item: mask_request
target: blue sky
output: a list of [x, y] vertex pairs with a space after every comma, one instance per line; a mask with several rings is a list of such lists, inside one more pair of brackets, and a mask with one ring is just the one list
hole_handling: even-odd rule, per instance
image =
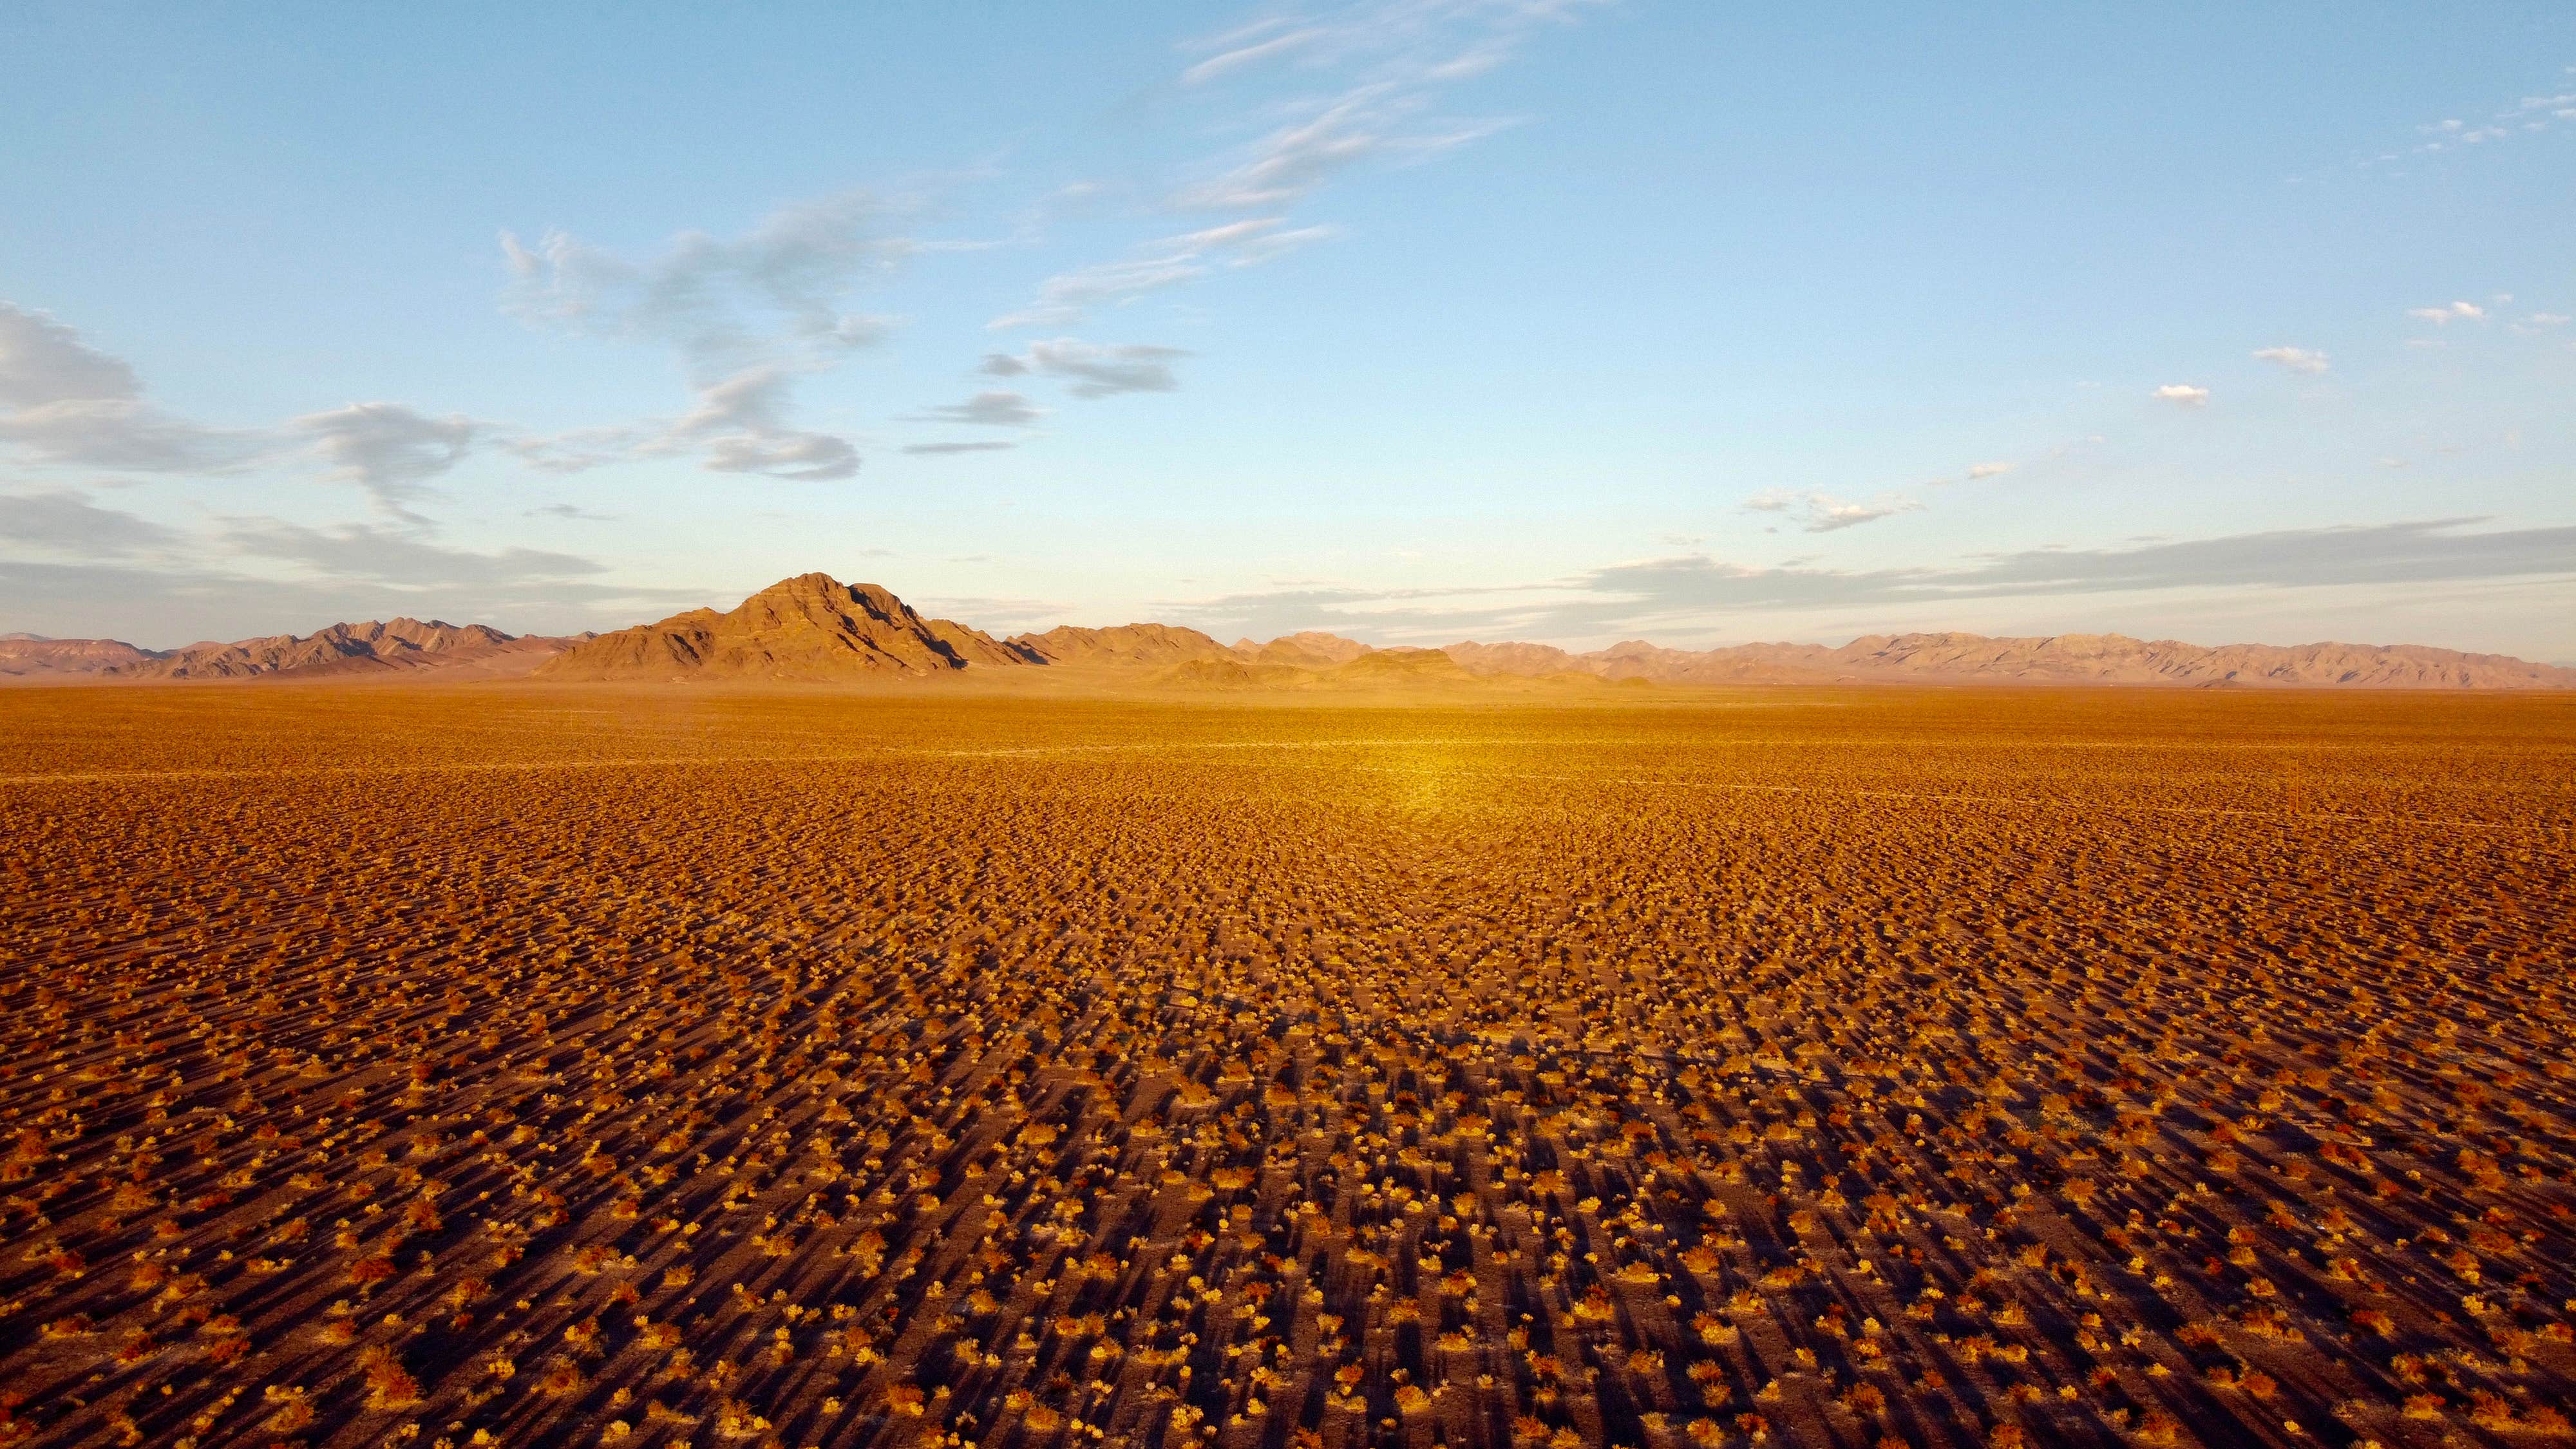
[[2422, 642], [2576, 660], [2576, 13], [2561, 5], [1851, 7], [1832, 17], [1654, 0], [1399, 0], [1343, 6], [433, 7], [14, 5], [0, 20], [0, 628], [171, 644], [407, 612], [545, 631], [633, 623], [818, 567], [994, 630], [1157, 617], [1233, 637], [1320, 626], [1383, 642], [1821, 639], [1910, 628]]

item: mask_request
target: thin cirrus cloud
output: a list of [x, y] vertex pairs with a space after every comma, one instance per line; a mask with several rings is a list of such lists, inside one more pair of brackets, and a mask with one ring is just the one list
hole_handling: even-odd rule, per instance
[[222, 475], [257, 465], [298, 459], [318, 463], [325, 478], [355, 483], [388, 512], [417, 523], [407, 506], [471, 453], [485, 427], [459, 414], [432, 418], [398, 402], [361, 402], [258, 429], [217, 429], [173, 415], [151, 404], [132, 365], [87, 343], [75, 329], [48, 315], [0, 301], [0, 445], [12, 447], [39, 464], [121, 473]]
[[0, 495], [0, 543], [81, 560], [121, 560], [147, 556], [168, 560], [201, 560], [207, 557], [276, 561], [331, 578], [413, 586], [516, 582], [576, 578], [605, 572], [603, 564], [571, 555], [520, 547], [486, 553], [437, 545], [415, 528], [388, 528], [352, 523], [317, 528], [264, 517], [225, 519], [211, 535], [188, 532], [122, 510], [103, 507], [75, 489]]
[[0, 543], [89, 557], [121, 557], [173, 548], [185, 539], [179, 531], [121, 510], [101, 508], [75, 489], [54, 489], [24, 494], [0, 495]]
[[[148, 532], [159, 527], [136, 519], [150, 547], [117, 549], [109, 546], [120, 525], [93, 528], [52, 557], [0, 556], [0, 596], [9, 600], [15, 626], [66, 636], [125, 638], [150, 647], [174, 647], [201, 636], [199, 620], [226, 619], [231, 636], [308, 631], [323, 621], [408, 615], [468, 619], [531, 615], [608, 627], [704, 601], [694, 589], [607, 583], [602, 564], [568, 555], [524, 548], [482, 553], [433, 545], [410, 530], [307, 528], [270, 519], [233, 519], [211, 535], [171, 538]], [[9, 509], [0, 506], [0, 539], [11, 538]]]
[[945, 456], [989, 452], [1006, 451], [1018, 446], [1012, 441], [987, 440], [983, 441], [960, 441], [932, 442], [907, 445], [900, 450], [908, 455], [925, 456]]
[[2273, 363], [2292, 373], [2312, 375], [2326, 373], [2330, 368], [2330, 360], [2324, 352], [2289, 346], [2275, 346], [2255, 350], [2251, 355], [2253, 359]]
[[828, 481], [852, 477], [861, 466], [856, 447], [843, 437], [794, 427], [788, 419], [792, 377], [831, 370], [851, 352], [883, 340], [894, 320], [847, 306], [862, 284], [891, 274], [922, 248], [896, 228], [910, 208], [863, 191], [851, 191], [779, 209], [737, 238], [724, 239], [693, 231], [678, 235], [658, 258], [637, 263], [553, 230], [531, 247], [506, 231], [500, 240], [514, 279], [504, 307], [529, 324], [614, 341], [667, 345], [681, 357], [698, 402], [677, 423], [647, 421], [514, 442], [521, 456], [546, 471], [568, 472], [636, 458], [694, 454], [709, 471], [760, 474], [796, 481]]
[[2522, 135], [2549, 131], [2576, 120], [2576, 90], [2522, 95], [2517, 101], [2490, 114], [2486, 121], [2473, 123], [2456, 116], [2422, 124], [2415, 129], [2420, 139], [2409, 146], [2372, 155], [2359, 163], [2366, 168], [2387, 166], [2413, 159], [2489, 146]]
[[981, 426], [1032, 427], [1045, 413], [1022, 394], [1006, 390], [987, 390], [961, 403], [933, 406], [907, 420]]
[[2408, 309], [2406, 316], [2438, 326], [2445, 326], [2456, 321], [2484, 321], [2488, 315], [2484, 307], [2465, 301], [2455, 301], [2445, 305], [2421, 307]]
[[1241, 220], [1142, 244], [1136, 255], [1059, 274], [1041, 284], [1038, 297], [1030, 306], [993, 318], [987, 330], [1069, 325], [1081, 321], [1097, 306], [1126, 304], [1146, 295], [1196, 281], [1222, 269], [1254, 266], [1340, 234], [1331, 226], [1286, 227], [1284, 218], [1274, 216]]
[[47, 314], [0, 301], [0, 443], [40, 464], [144, 473], [218, 473], [239, 470], [277, 451], [278, 439], [259, 432], [208, 428], [169, 414], [145, 400], [139, 377], [127, 362], [88, 345], [75, 329]]
[[523, 547], [484, 552], [435, 544], [419, 528], [348, 524], [314, 527], [266, 517], [226, 518], [210, 530], [184, 530], [101, 505], [74, 489], [0, 495], [0, 592], [21, 624], [70, 635], [127, 637], [163, 646], [187, 641], [166, 633], [176, 624], [212, 615], [262, 622], [253, 632], [311, 628], [319, 619], [376, 617], [401, 612], [487, 618], [496, 609], [630, 608], [636, 603], [672, 599], [677, 590], [619, 588], [596, 581], [606, 566], [583, 557]]
[[1180, 348], [1142, 344], [1102, 346], [1067, 337], [1030, 343], [1020, 354], [989, 353], [980, 369], [987, 375], [1001, 377], [1040, 375], [1068, 380], [1068, 390], [1077, 397], [1095, 399], [1135, 392], [1172, 392], [1179, 386], [1171, 364], [1191, 354]]
[[408, 508], [431, 480], [451, 470], [467, 456], [481, 430], [474, 421], [461, 415], [431, 418], [399, 404], [372, 401], [295, 419], [289, 426], [312, 440], [314, 448], [329, 462], [331, 475], [359, 484], [386, 509], [413, 522], [421, 521]]
[[1922, 508], [1920, 501], [1894, 494], [1882, 494], [1869, 500], [1846, 500], [1826, 493], [1773, 489], [1755, 495], [1742, 505], [1745, 511], [1785, 515], [1796, 519], [1806, 533], [1837, 532]]
[[1510, 124], [1506, 119], [1441, 117], [1436, 104], [1444, 89], [1501, 66], [1543, 27], [1567, 23], [1596, 0], [1379, 0], [1304, 19], [1275, 15], [1191, 45], [1204, 55], [1180, 74], [1184, 89], [1203, 87], [1269, 68], [1322, 79], [1326, 89], [1284, 103], [1285, 119], [1174, 192], [1171, 203], [1185, 210], [1267, 209], [1303, 200], [1343, 172], [1367, 162], [1420, 160], [1488, 136]]
[[1182, 210], [1229, 211], [1276, 207], [1304, 200], [1342, 172], [1369, 160], [1422, 160], [1496, 133], [1510, 123], [1499, 121], [1456, 122], [1440, 128], [1413, 124], [1428, 103], [1421, 94], [1396, 86], [1371, 83], [1321, 102], [1310, 115], [1274, 130], [1250, 148], [1250, 155], [1211, 178], [1181, 186], [1170, 202]]
[[854, 445], [842, 437], [790, 427], [785, 418], [792, 401], [794, 373], [785, 363], [751, 365], [695, 389], [696, 405], [676, 419], [647, 419], [634, 423], [542, 436], [509, 438], [507, 446], [528, 465], [559, 476], [636, 460], [690, 456], [711, 472], [758, 474], [790, 481], [838, 481], [855, 475], [863, 463]]
[[1801, 610], [1875, 609], [2120, 593], [2455, 584], [2520, 579], [2576, 579], [2576, 525], [2480, 531], [2483, 518], [2462, 517], [2359, 526], [2275, 530], [2111, 549], [2038, 549], [1973, 558], [1956, 565], [1844, 570], [1807, 566], [1751, 567], [1693, 554], [1609, 566], [1543, 582], [1464, 590], [1374, 590], [1312, 586], [1226, 596], [1172, 606], [1175, 618], [1215, 632], [1283, 633], [1302, 628], [1366, 628], [1419, 636], [1479, 637], [1498, 633], [1544, 642], [1663, 630], [1694, 630]]
[[418, 587], [529, 582], [575, 578], [603, 573], [606, 567], [589, 558], [517, 547], [488, 553], [437, 545], [413, 533], [350, 523], [319, 528], [269, 519], [229, 520], [217, 538], [233, 555], [284, 562], [325, 577]]
[[[1502, 130], [1510, 120], [1443, 116], [1436, 105], [1444, 90], [1502, 65], [1544, 26], [1566, 23], [1597, 0], [1373, 0], [1310, 16], [1273, 15], [1184, 46], [1197, 57], [1177, 77], [1181, 93], [1225, 96], [1238, 116], [1260, 117], [1254, 139], [1184, 166], [1166, 189], [1168, 210], [1239, 214], [1214, 226], [1138, 244], [1130, 253], [1047, 277], [1030, 304], [998, 315], [987, 326], [994, 330], [1078, 325], [1096, 310], [1193, 284], [1228, 269], [1255, 266], [1341, 234], [1333, 225], [1293, 225], [1286, 213], [1353, 168], [1372, 162], [1398, 164], [1428, 159]], [[1251, 101], [1232, 91], [1268, 72], [1283, 72], [1293, 93]], [[1098, 383], [1075, 387], [1076, 396], [1099, 397], [1127, 391], [1169, 390], [1168, 373], [1154, 387]]]
[[652, 341], [674, 346], [705, 380], [777, 357], [790, 346], [828, 355], [881, 341], [892, 323], [874, 314], [844, 310], [844, 302], [863, 280], [890, 273], [921, 249], [892, 226], [909, 208], [856, 189], [779, 209], [739, 236], [725, 240], [698, 231], [683, 232], [654, 260], [635, 263], [559, 231], [548, 231], [531, 247], [506, 230], [500, 241], [514, 281], [504, 305], [528, 322], [611, 339]]

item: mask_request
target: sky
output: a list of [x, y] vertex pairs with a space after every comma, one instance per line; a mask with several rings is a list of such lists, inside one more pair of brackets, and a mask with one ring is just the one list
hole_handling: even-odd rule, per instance
[[2576, 12], [2551, 3], [1748, 7], [1697, 0], [1382, 0], [1344, 5], [229, 6], [21, 0], [0, 18], [0, 629], [171, 646], [402, 614], [539, 632], [620, 628], [819, 569], [996, 632], [1155, 618], [1232, 638], [1320, 627], [1382, 644], [1820, 641], [1915, 629], [2271, 642], [2413, 642], [2576, 663]]

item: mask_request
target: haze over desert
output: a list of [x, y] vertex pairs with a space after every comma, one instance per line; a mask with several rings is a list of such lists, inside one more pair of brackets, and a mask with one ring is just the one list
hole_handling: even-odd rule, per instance
[[0, 1449], [2544, 1449], [2576, 1431], [2576, 10], [2565, 5], [1744, 7], [1657, 0], [1132, 0], [1115, 6], [19, 4], [0, 15], [0, 929]]

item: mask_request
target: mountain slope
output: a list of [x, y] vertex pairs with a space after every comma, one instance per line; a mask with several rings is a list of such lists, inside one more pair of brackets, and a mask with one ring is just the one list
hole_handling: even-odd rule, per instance
[[1220, 657], [1194, 659], [1157, 672], [1141, 681], [1155, 689], [1194, 692], [1261, 693], [1472, 691], [1488, 690], [1506, 680], [1473, 675], [1440, 650], [1401, 648], [1368, 649], [1342, 663], [1317, 666], [1280, 662], [1267, 648], [1245, 658], [1239, 649]]
[[1855, 681], [2059, 684], [2486, 689], [2576, 689], [2576, 671], [2500, 656], [2405, 645], [2388, 646], [2324, 643], [2288, 647], [2244, 644], [2211, 647], [2114, 635], [1991, 637], [1962, 632], [1866, 636], [1839, 648], [1796, 644], [1755, 644], [1700, 651], [1669, 649], [1634, 640], [1580, 656], [1540, 645], [1461, 643], [1444, 650], [1472, 673], [1532, 675], [1575, 669], [1607, 679], [1686, 685]]
[[542, 636], [514, 636], [484, 625], [458, 625], [398, 617], [392, 620], [334, 624], [307, 636], [284, 635], [230, 642], [204, 642], [169, 651], [144, 650], [117, 640], [61, 640], [19, 635], [0, 640], [0, 677], [27, 679], [89, 679], [103, 681], [199, 681], [434, 673], [462, 677], [502, 677], [525, 672], [570, 641]]
[[1124, 679], [1149, 688], [1270, 692], [1321, 690], [1591, 689], [1594, 682], [1687, 686], [1859, 683], [2576, 690], [2576, 669], [2422, 646], [2331, 643], [2205, 646], [2100, 633], [2004, 638], [1946, 631], [1864, 636], [1839, 647], [1769, 642], [1695, 651], [1631, 640], [1582, 654], [1543, 644], [1462, 642], [1437, 650], [1379, 648], [1318, 630], [1226, 646], [1197, 629], [1146, 622], [1102, 628], [1064, 627], [999, 639], [959, 622], [923, 616], [887, 589], [809, 572], [762, 589], [731, 610], [698, 609], [605, 635], [553, 638], [405, 618], [333, 625], [313, 633], [150, 651], [119, 641], [0, 634], [0, 681], [175, 681], [392, 677], [467, 680], [536, 675], [554, 681], [764, 680], [822, 682], [953, 677], [967, 670], [1060, 671], [1073, 688]]
[[1168, 666], [1186, 661], [1226, 657], [1228, 649], [1213, 638], [1194, 629], [1151, 623], [1137, 623], [1101, 628], [1063, 626], [1041, 633], [1023, 633], [1007, 641], [1010, 646], [1034, 654], [1038, 660], [1051, 665], [1090, 666]]
[[160, 656], [122, 641], [105, 639], [54, 639], [28, 634], [13, 634], [0, 638], [0, 679], [69, 679], [103, 677], [149, 663]]
[[1374, 651], [1372, 646], [1325, 632], [1309, 630], [1279, 637], [1265, 645], [1255, 646], [1247, 639], [1234, 647], [1234, 655], [1250, 663], [1282, 664], [1305, 669], [1323, 669], [1348, 664]]
[[771, 585], [728, 612], [696, 609], [650, 624], [603, 634], [565, 651], [538, 671], [540, 678], [564, 681], [725, 679], [825, 682], [875, 678], [935, 677], [979, 666], [1006, 667], [1037, 662], [1031, 654], [954, 621], [927, 619], [880, 585], [845, 585], [825, 573], [808, 573]]
[[393, 620], [335, 624], [307, 636], [282, 635], [227, 643], [210, 642], [191, 645], [125, 671], [136, 679], [224, 679], [286, 674], [310, 676], [417, 668], [488, 655], [513, 642], [513, 636], [480, 624], [460, 626], [398, 617]]

